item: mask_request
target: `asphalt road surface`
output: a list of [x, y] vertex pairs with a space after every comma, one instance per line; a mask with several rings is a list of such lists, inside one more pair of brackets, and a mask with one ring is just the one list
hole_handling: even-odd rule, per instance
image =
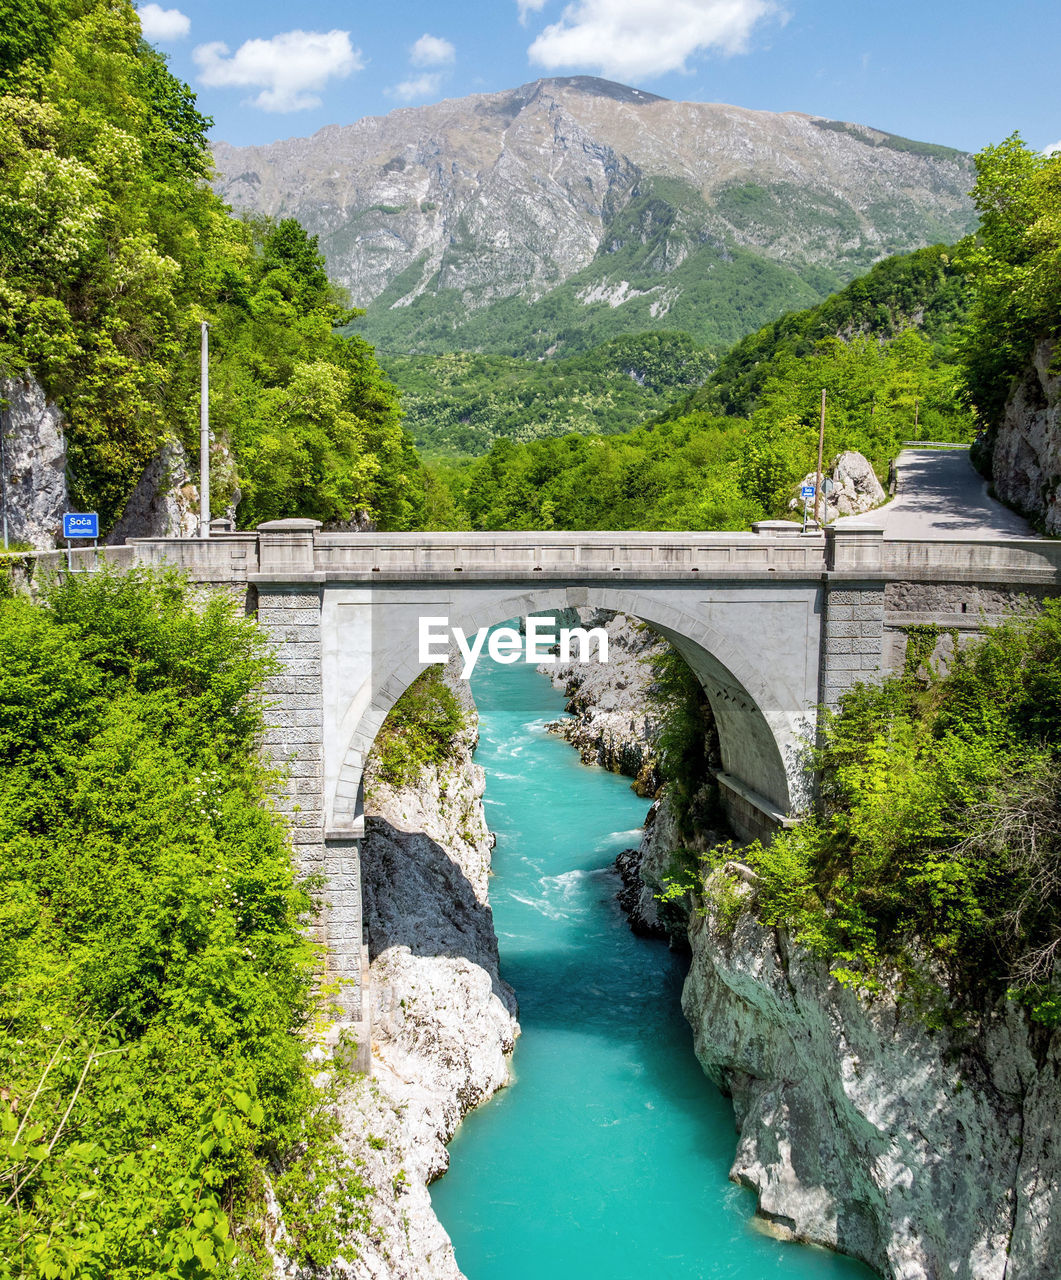
[[864, 515], [850, 518], [843, 523], [880, 527], [883, 523], [886, 539], [898, 540], [1032, 538], [1038, 536], [1027, 521], [987, 495], [987, 483], [970, 462], [967, 449], [912, 449], [901, 451], [896, 462], [897, 476], [896, 496], [891, 502]]

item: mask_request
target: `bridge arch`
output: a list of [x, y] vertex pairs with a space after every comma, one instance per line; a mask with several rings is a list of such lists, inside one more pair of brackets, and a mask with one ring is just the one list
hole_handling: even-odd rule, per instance
[[[340, 614], [345, 602], [348, 623], [360, 628], [360, 650], [365, 648], [367, 618], [372, 618], [373, 633], [368, 635], [372, 672], [356, 685], [329, 680], [328, 646], [325, 651], [324, 701], [339, 700], [326, 709], [325, 743], [328, 826], [333, 831], [356, 827], [361, 816], [363, 772], [368, 753], [390, 709], [429, 664], [419, 662], [416, 629], [420, 615], [444, 614], [467, 634], [512, 618], [585, 606], [618, 612], [645, 622], [675, 645], [703, 686], [718, 727], [722, 759], [723, 799], [738, 832], [746, 836], [766, 834], [803, 805], [806, 791], [803, 736], [813, 728], [813, 709], [804, 689], [796, 697], [770, 658], [769, 645], [755, 644], [747, 629], [747, 608], [738, 601], [708, 612], [676, 591], [660, 591], [619, 583], [575, 586], [545, 585], [538, 589], [454, 590], [445, 605], [425, 599], [384, 602], [382, 623], [379, 600], [335, 601], [331, 667], [339, 672], [344, 641]], [[797, 642], [806, 644], [801, 630]], [[812, 705], [816, 686], [808, 696]]]

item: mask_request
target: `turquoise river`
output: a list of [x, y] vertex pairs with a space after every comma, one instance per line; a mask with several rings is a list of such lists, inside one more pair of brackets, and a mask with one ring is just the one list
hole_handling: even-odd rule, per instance
[[763, 1233], [753, 1218], [754, 1196], [726, 1179], [736, 1144], [732, 1108], [700, 1071], [679, 1002], [685, 964], [662, 943], [635, 938], [619, 911], [613, 861], [620, 851], [637, 843], [647, 807], [624, 778], [581, 765], [576, 750], [544, 730], [544, 723], [563, 713], [563, 698], [527, 664], [503, 667], [483, 661], [473, 683], [482, 721], [477, 760], [487, 771], [487, 819], [497, 835], [491, 896], [504, 976], [518, 994], [522, 1035], [514, 1051], [512, 1084], [467, 1118], [450, 1146], [451, 1170], [431, 1188], [435, 1209], [454, 1242], [457, 1260], [468, 1280], [759, 1280], [870, 1280], [867, 1268], [821, 1249], [777, 1242]]

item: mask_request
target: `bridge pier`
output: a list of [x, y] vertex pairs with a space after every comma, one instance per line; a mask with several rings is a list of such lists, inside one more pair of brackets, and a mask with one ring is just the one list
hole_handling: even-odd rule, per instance
[[268, 759], [283, 776], [276, 789], [277, 808], [287, 823], [299, 872], [320, 882], [313, 895], [320, 906], [308, 932], [324, 956], [323, 987], [330, 1007], [337, 1012], [332, 1038], [346, 1031], [356, 1043], [356, 1068], [370, 1071], [370, 1048], [364, 982], [367, 963], [363, 938], [360, 854], [363, 820], [350, 829], [327, 831], [325, 827], [322, 650], [322, 584], [289, 581], [301, 542], [312, 552], [312, 537], [318, 521], [285, 521], [272, 535], [270, 570], [256, 576], [258, 625], [271, 642], [280, 665], [266, 683], [267, 723], [263, 746]]
[[842, 524], [826, 529], [826, 586], [823, 604], [819, 703], [830, 708], [835, 708], [843, 694], [858, 683], [880, 678], [885, 668], [884, 620], [885, 616], [885, 582], [880, 579], [883, 550], [883, 527], [846, 527]]

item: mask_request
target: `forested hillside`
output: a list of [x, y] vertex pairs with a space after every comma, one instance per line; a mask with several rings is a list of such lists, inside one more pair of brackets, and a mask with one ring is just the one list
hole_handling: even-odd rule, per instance
[[365, 342], [333, 336], [333, 326], [351, 318], [340, 294], [329, 284], [317, 246], [294, 221], [235, 220], [209, 188], [208, 120], [197, 112], [193, 93], [169, 73], [161, 56], [142, 41], [136, 12], [127, 0], [5, 0], [0, 51], [0, 372], [35, 374], [65, 413], [71, 495], [79, 506], [99, 509], [104, 527], [114, 523], [140, 473], [168, 434], [192, 442], [197, 424], [199, 325], [208, 319], [213, 331], [213, 417], [218, 446], [211, 510], [221, 510], [241, 492], [241, 523], [292, 513], [339, 520], [362, 510], [391, 528], [416, 523], [421, 497], [418, 466], [400, 424], [396, 398]]
[[527, 440], [570, 433], [610, 435], [626, 431], [664, 410], [684, 388], [700, 386], [714, 365], [714, 358], [685, 334], [663, 331], [615, 339], [581, 356], [539, 361], [461, 352], [432, 357], [392, 357], [384, 360], [386, 370], [401, 390], [406, 425], [418, 449], [427, 457], [457, 457], [485, 453], [494, 439]]
[[[942, 246], [887, 260], [820, 306], [786, 316], [740, 342], [697, 391], [680, 399], [657, 418], [619, 437], [544, 439], [500, 439], [481, 461], [443, 464], [431, 481], [428, 519], [438, 527], [505, 528], [745, 528], [754, 520], [787, 514], [799, 480], [815, 467], [821, 391], [827, 392], [826, 459], [848, 449], [865, 453], [882, 477], [904, 439], [963, 440], [971, 439], [975, 419], [955, 352], [958, 329], [970, 306], [968, 281]], [[609, 422], [606, 409], [594, 421]]]
[[831, 339], [851, 339], [862, 336], [888, 341], [910, 328], [916, 328], [931, 346], [937, 364], [954, 364], [957, 333], [971, 306], [971, 289], [965, 270], [950, 247], [938, 245], [883, 260], [821, 304], [803, 311], [789, 312], [771, 324], [740, 339], [723, 357], [709, 379], [689, 398], [676, 404], [667, 416], [678, 416], [694, 408], [709, 408], [729, 414], [746, 415], [756, 407], [765, 384], [783, 357], [811, 357], [818, 343]]

